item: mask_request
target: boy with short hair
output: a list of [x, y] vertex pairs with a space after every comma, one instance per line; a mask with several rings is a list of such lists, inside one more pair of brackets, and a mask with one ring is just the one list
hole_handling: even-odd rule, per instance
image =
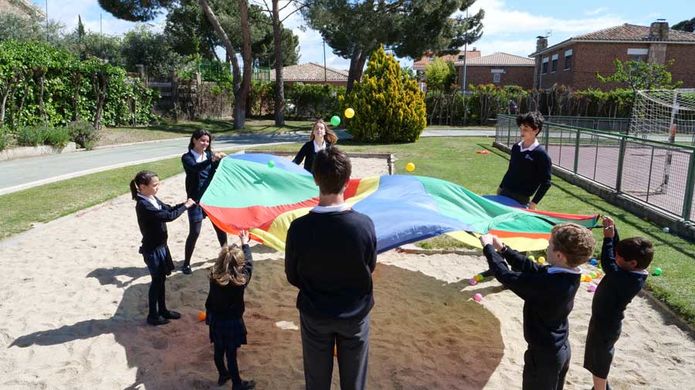
[[306, 389], [329, 389], [331, 385], [334, 345], [336, 349], [342, 389], [364, 389], [366, 385], [369, 342], [369, 313], [374, 304], [372, 276], [376, 263], [376, 236], [374, 224], [369, 217], [353, 210], [344, 202], [344, 195], [351, 173], [351, 164], [347, 155], [334, 146], [318, 152], [313, 163], [314, 180], [319, 187], [319, 204], [306, 215], [296, 219], [291, 224], [287, 234], [285, 257], [285, 270], [288, 281], [299, 289], [297, 304], [300, 314], [301, 333]]
[[568, 316], [573, 308], [575, 294], [579, 288], [581, 271], [578, 266], [586, 262], [594, 252], [595, 240], [590, 230], [575, 224], [567, 223], [553, 226], [546, 255], [549, 266], [540, 266], [524, 255], [508, 247], [496, 236], [489, 234], [484, 235], [480, 238], [489, 266], [497, 280], [524, 300], [523, 315], [524, 338], [529, 345], [524, 355], [523, 390], [559, 390], [563, 388], [566, 374], [569, 367], [571, 352], [568, 340], [569, 329]]
[[604, 230], [604, 238], [601, 256], [601, 264], [605, 275], [596, 289], [592, 304], [592, 312], [586, 342], [586, 347], [583, 366], [593, 374], [594, 389], [599, 390], [611, 389], [607, 382], [607, 378], [614, 353], [614, 346], [621, 333], [621, 325], [626, 307], [643, 287], [648, 275], [646, 269], [652, 261], [654, 252], [652, 243], [644, 238], [636, 237], [620, 240], [613, 220], [609, 217], [604, 217], [603, 222]]
[[522, 140], [512, 147], [508, 169], [499, 186], [497, 194], [511, 198], [530, 209], [535, 209], [538, 204], [551, 186], [551, 172], [552, 162], [546, 151], [539, 143], [537, 138], [542, 129], [544, 118], [539, 112], [531, 112], [517, 116], [516, 121], [519, 127]]

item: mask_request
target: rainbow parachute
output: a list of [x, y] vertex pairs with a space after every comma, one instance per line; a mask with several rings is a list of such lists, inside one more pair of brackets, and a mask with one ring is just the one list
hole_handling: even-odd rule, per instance
[[[382, 252], [409, 243], [445, 234], [474, 247], [481, 247], [476, 235], [490, 232], [499, 236], [508, 244], [518, 250], [544, 250], [553, 225], [564, 222], [574, 222], [590, 228], [597, 225], [598, 215], [577, 215], [530, 211], [508, 206], [477, 195], [461, 186], [436, 178], [406, 175], [385, 175], [383, 176], [351, 179], [345, 193], [345, 201], [355, 210], [369, 216], [374, 221], [377, 237], [377, 251]], [[307, 213], [318, 204], [318, 189], [311, 174], [285, 158], [266, 154], [238, 154], [223, 158], [211, 183], [200, 202], [210, 219], [220, 228], [230, 233], [247, 229], [265, 244], [278, 250], [284, 250], [287, 229], [293, 220]]]

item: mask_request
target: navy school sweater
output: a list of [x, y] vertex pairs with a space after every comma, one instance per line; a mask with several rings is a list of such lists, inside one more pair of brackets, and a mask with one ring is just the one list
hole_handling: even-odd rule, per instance
[[324, 213], [310, 212], [292, 222], [287, 235], [285, 255], [285, 270], [288, 281], [299, 289], [297, 300], [297, 307], [301, 312], [317, 318], [338, 319], [356, 319], [365, 317], [374, 305], [372, 275], [376, 262], [376, 235], [374, 225], [370, 218], [365, 215], [352, 210]]
[[[517, 251], [508, 248], [503, 255], [496, 252], [492, 245], [486, 245], [483, 250], [489, 265], [497, 280], [524, 300], [523, 313], [523, 321], [524, 337], [530, 348], [537, 348], [556, 351], [560, 349], [568, 339], [569, 331], [568, 315], [573, 310], [574, 298], [580, 284], [580, 273], [548, 272], [552, 267], [538, 265]], [[505, 261], [505, 258], [511, 267], [511, 271]]]
[[245, 289], [248, 285], [252, 276], [253, 264], [252, 256], [249, 245], [245, 244], [241, 246], [245, 257], [245, 264], [242, 272], [246, 278], [246, 284], [239, 286], [230, 283], [224, 286], [219, 285], [217, 282], [211, 279], [209, 283], [210, 287], [207, 299], [205, 305], [207, 311], [210, 312], [213, 318], [225, 320], [242, 318], [245, 309], [244, 294]]
[[551, 186], [551, 175], [552, 161], [543, 147], [539, 145], [532, 150], [522, 152], [518, 143], [512, 147], [508, 169], [501, 182], [500, 187], [508, 190], [514, 193], [529, 197], [533, 196], [532, 202], [538, 204]]

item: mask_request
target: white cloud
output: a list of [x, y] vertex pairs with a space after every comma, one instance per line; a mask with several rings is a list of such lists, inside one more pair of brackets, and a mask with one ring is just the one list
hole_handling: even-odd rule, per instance
[[604, 7], [600, 7], [595, 9], [585, 11], [584, 14], [588, 16], [592, 16], [607, 12], [605, 11], [608, 11], [608, 8]]
[[563, 19], [531, 13], [526, 11], [517, 10], [506, 4], [504, 0], [477, 0], [470, 10], [471, 15], [477, 13], [481, 8], [485, 10], [485, 16], [483, 20], [484, 30], [484, 35], [490, 36], [507, 33], [527, 33], [542, 34], [549, 30], [555, 33], [578, 34], [589, 32], [624, 23], [624, 18], [608, 15], [597, 17], [569, 19]]

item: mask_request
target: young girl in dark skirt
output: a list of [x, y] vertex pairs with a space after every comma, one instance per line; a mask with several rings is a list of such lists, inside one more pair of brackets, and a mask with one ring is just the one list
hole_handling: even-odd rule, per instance
[[[248, 242], [248, 232], [242, 230], [239, 235], [242, 244], [241, 248], [236, 245], [223, 247], [210, 274], [210, 289], [205, 305], [207, 312], [206, 321], [209, 326], [210, 341], [214, 344], [214, 361], [219, 374], [218, 385], [222, 385], [231, 379], [235, 390], [254, 389], [255, 381], [246, 381], [241, 379], [236, 356], [238, 347], [247, 343], [246, 336], [247, 331], [243, 319], [243, 314], [245, 309], [244, 298], [244, 292], [251, 278], [253, 265], [252, 257]], [[225, 367], [225, 355], [228, 361]]]
[[171, 222], [196, 203], [191, 199], [172, 207], [164, 203], [155, 196], [158, 191], [160, 182], [156, 173], [149, 171], [142, 171], [137, 173], [135, 177], [130, 184], [132, 198], [136, 201], [136, 213], [139, 227], [143, 237], [141, 246], [139, 251], [142, 255], [151, 275], [152, 279], [148, 294], [149, 310], [147, 321], [150, 325], [162, 325], [168, 323], [170, 319], [179, 319], [181, 314], [167, 309], [165, 301], [165, 286], [166, 276], [170, 274], [174, 267], [172, 259], [167, 243], [168, 236], [166, 222]]

